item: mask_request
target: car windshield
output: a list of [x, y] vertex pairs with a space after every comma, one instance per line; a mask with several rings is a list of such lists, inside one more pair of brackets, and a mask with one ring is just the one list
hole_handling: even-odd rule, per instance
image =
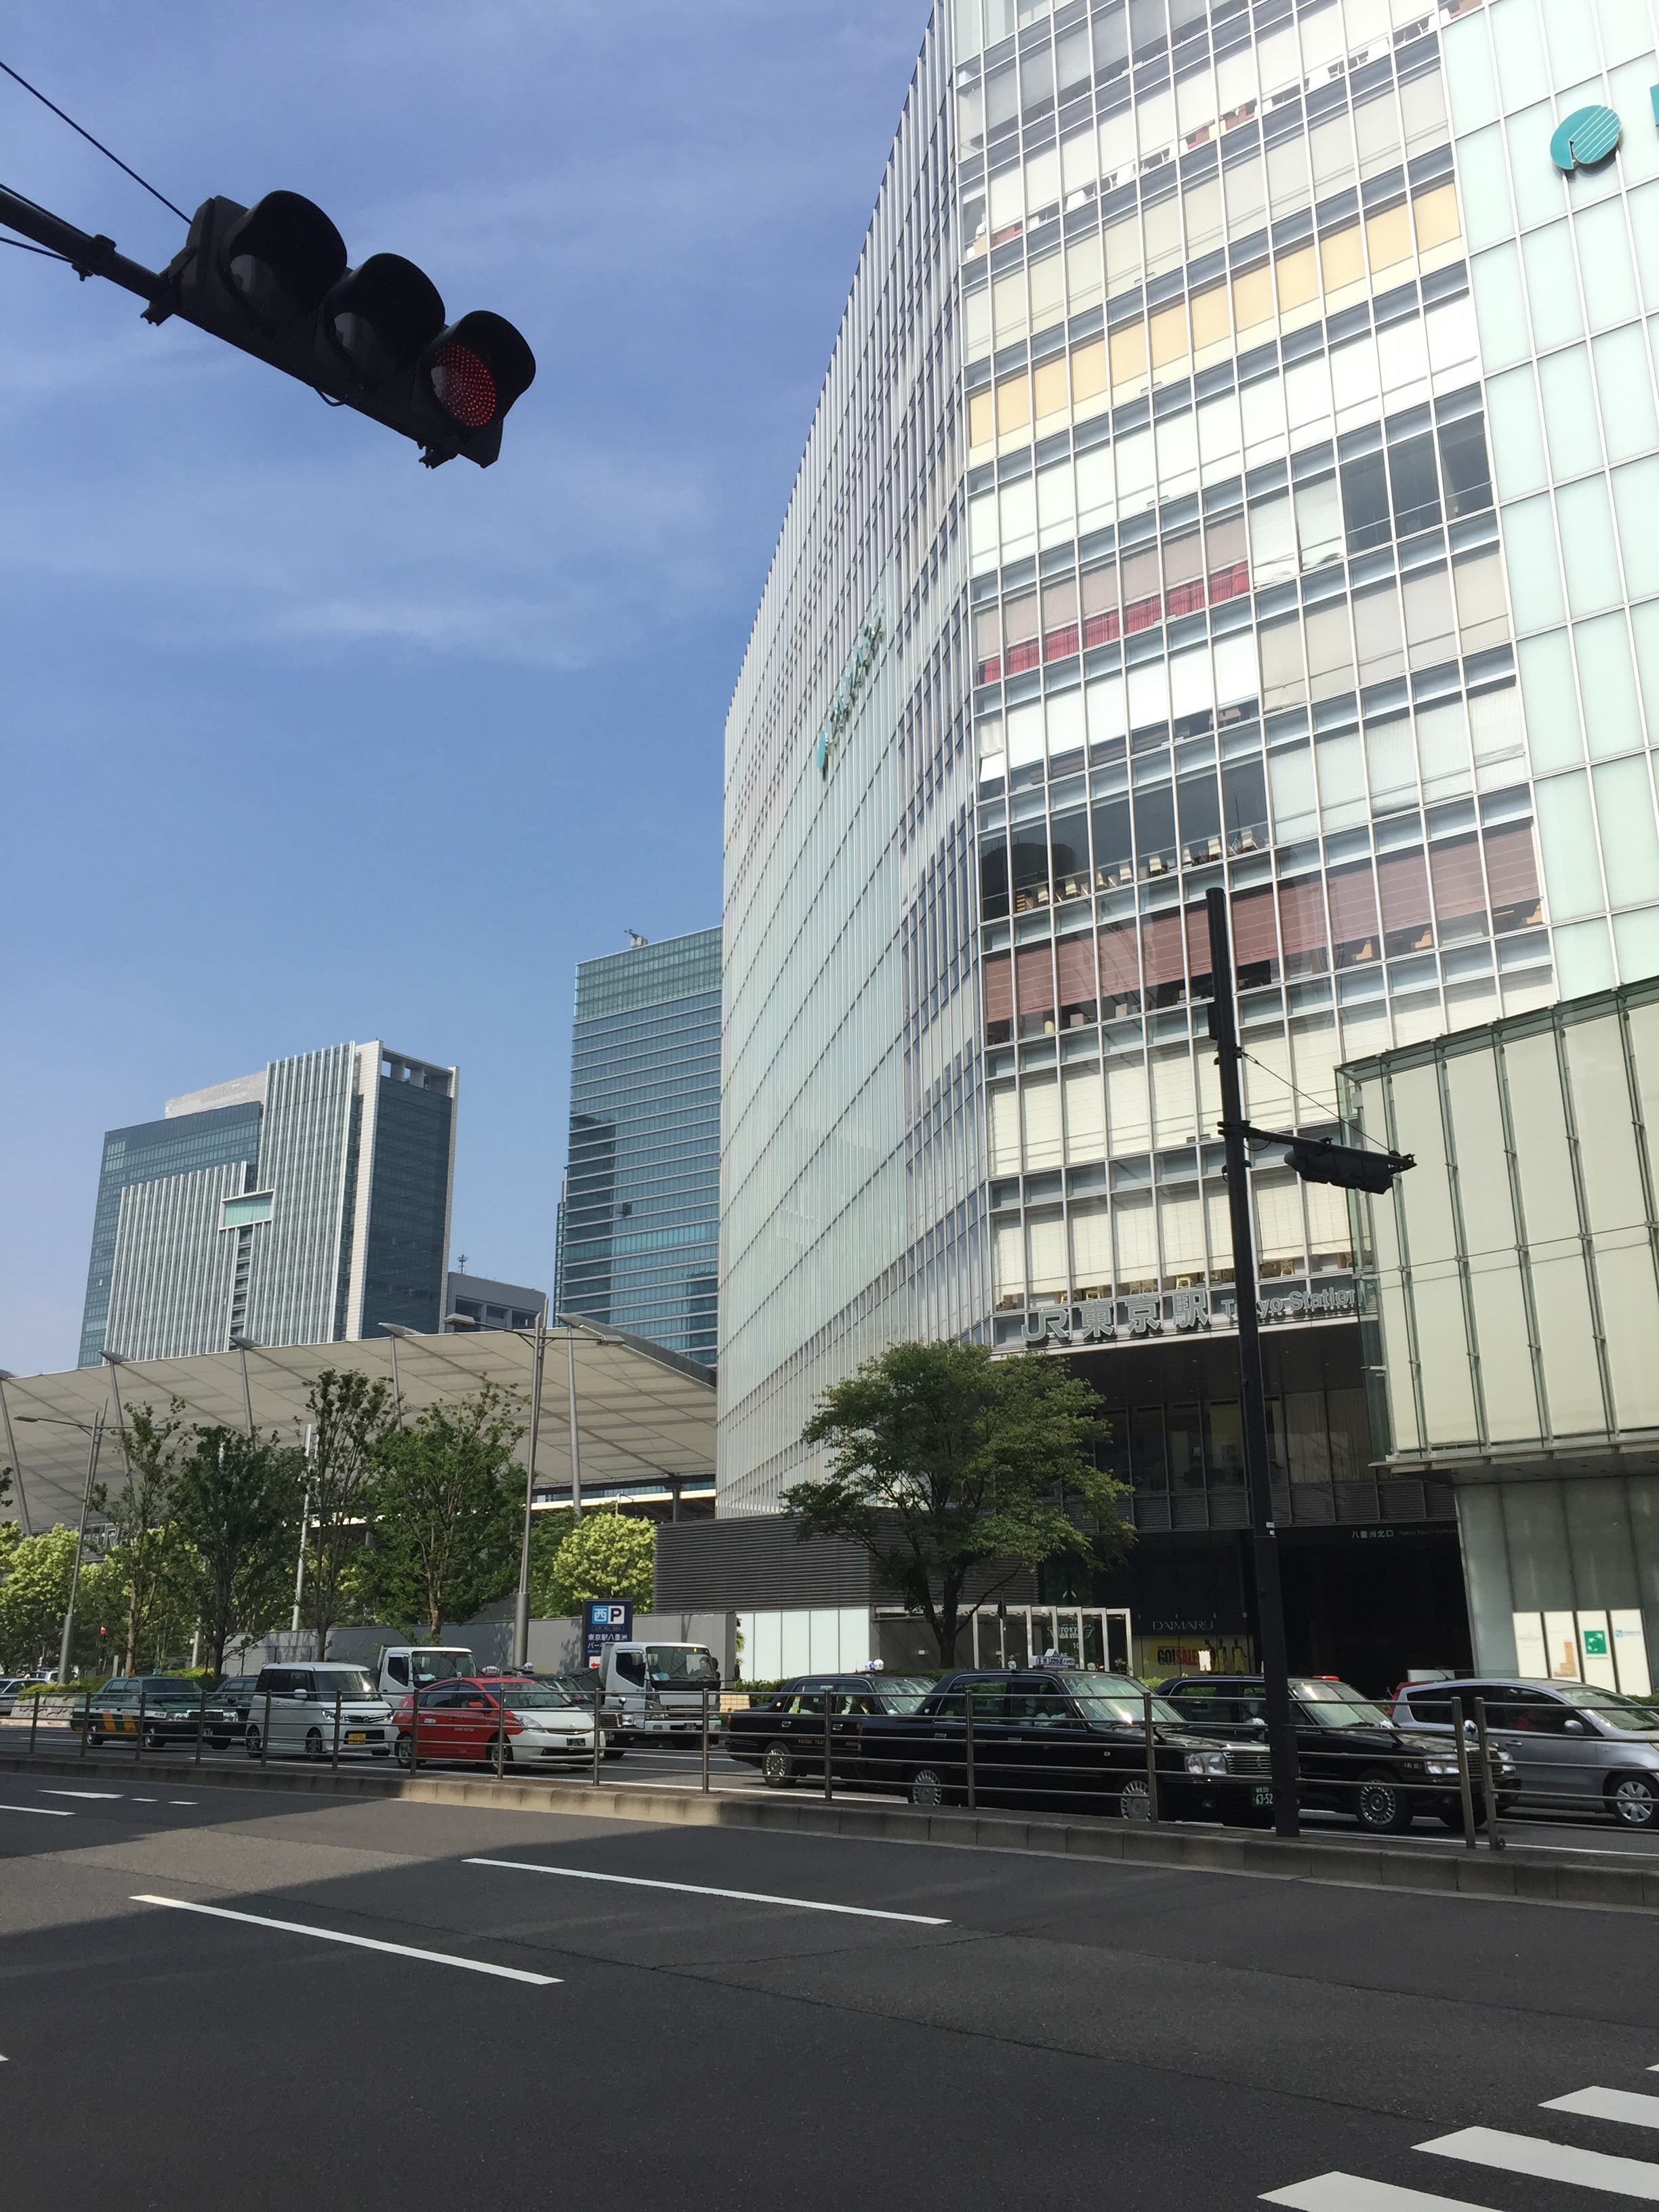
[[331, 1701], [337, 1696], [343, 1699], [370, 1699], [377, 1696], [373, 1679], [365, 1668], [340, 1667], [318, 1672], [316, 1683], [319, 1694], [326, 1700]]
[[[1140, 1685], [1127, 1678], [1078, 1671], [1057, 1671], [1054, 1677], [1077, 1701], [1086, 1719], [1126, 1723], [1143, 1723], [1146, 1719], [1147, 1694]], [[1152, 1711], [1156, 1721], [1176, 1726], [1190, 1726], [1188, 1719], [1162, 1698], [1152, 1698]]]
[[468, 1650], [418, 1650], [411, 1654], [416, 1680], [422, 1684], [471, 1674], [473, 1671], [473, 1656]]
[[719, 1688], [720, 1679], [719, 1667], [706, 1649], [687, 1645], [646, 1646], [646, 1658], [650, 1681], [654, 1685], [677, 1687]]
[[551, 1682], [507, 1682], [492, 1686], [510, 1711], [535, 1711], [552, 1708], [568, 1709], [574, 1705], [575, 1700], [562, 1685]]
[[881, 1710], [899, 1714], [915, 1713], [919, 1709], [923, 1700], [934, 1686], [930, 1679], [879, 1675], [869, 1677], [868, 1688], [878, 1702]]
[[179, 1678], [148, 1678], [139, 1685], [149, 1703], [188, 1701], [196, 1703], [201, 1693], [197, 1682]]
[[1597, 1688], [1577, 1696], [1573, 1701], [1578, 1707], [1609, 1726], [1631, 1732], [1659, 1731], [1659, 1707], [1623, 1693]]
[[1364, 1699], [1347, 1684], [1334, 1680], [1303, 1679], [1291, 1685], [1299, 1718], [1328, 1729], [1339, 1729], [1362, 1727], [1392, 1726], [1390, 1717], [1378, 1705]]

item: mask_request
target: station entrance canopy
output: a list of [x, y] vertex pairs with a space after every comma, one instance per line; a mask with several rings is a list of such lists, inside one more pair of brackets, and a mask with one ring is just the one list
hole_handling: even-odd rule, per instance
[[[145, 1404], [161, 1415], [176, 1397], [189, 1423], [254, 1429], [299, 1444], [305, 1438], [307, 1392], [322, 1370], [360, 1371], [386, 1382], [407, 1421], [432, 1404], [459, 1400], [489, 1382], [518, 1397], [527, 1429], [517, 1457], [526, 1466], [535, 1360], [535, 1333], [492, 1330], [471, 1334], [413, 1335], [137, 1361], [0, 1380], [0, 1455], [16, 1470], [13, 1511], [33, 1531], [78, 1518], [86, 1477], [88, 1431], [100, 1411], [107, 1425], [98, 1478], [113, 1487], [122, 1478], [115, 1415]], [[662, 1348], [614, 1331], [581, 1327], [546, 1331], [536, 1457], [537, 1493], [568, 1492], [572, 1480], [571, 1369], [582, 1489], [590, 1504], [671, 1494], [676, 1486], [713, 1485], [716, 1391], [711, 1370]]]

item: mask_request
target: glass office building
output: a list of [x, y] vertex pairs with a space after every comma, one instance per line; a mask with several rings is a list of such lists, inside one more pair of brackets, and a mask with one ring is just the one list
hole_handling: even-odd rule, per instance
[[[1188, 1358], [1232, 1333], [1232, 1271], [1206, 1017], [1206, 891], [1230, 892], [1250, 1120], [1269, 1128], [1332, 1129], [1340, 1066], [1659, 969], [1659, 848], [1645, 715], [1659, 709], [1659, 439], [1648, 314], [1659, 308], [1659, 58], [1646, 0], [957, 0], [938, 9], [920, 61], [728, 722], [726, 1249], [721, 1498], [728, 1511], [774, 1504], [817, 1388], [896, 1336], [957, 1331], [1080, 1356], [1109, 1397], [1143, 1530], [1218, 1531], [1243, 1516], [1224, 1363]], [[1366, 1436], [1347, 1204], [1260, 1155], [1255, 1184], [1264, 1316], [1281, 1370], [1276, 1473], [1286, 1524], [1452, 1523], [1443, 1482], [1380, 1480]]]
[[561, 1217], [557, 1294], [560, 1310], [647, 1339], [707, 1365], [716, 1360], [720, 1090], [720, 930], [717, 927], [585, 962], [577, 965], [567, 1178]]
[[223, 1350], [234, 1333], [270, 1346], [378, 1336], [382, 1322], [426, 1333], [439, 1329], [446, 1279], [454, 1146], [457, 1070], [418, 1061], [378, 1043], [349, 1043], [273, 1062], [260, 1073], [167, 1102], [164, 1120], [106, 1136], [79, 1364], [94, 1364], [105, 1347], [133, 1360]]

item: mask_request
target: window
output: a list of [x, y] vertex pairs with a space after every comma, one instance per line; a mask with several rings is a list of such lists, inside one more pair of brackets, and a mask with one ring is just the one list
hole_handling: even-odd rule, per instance
[[1090, 888], [1089, 872], [1088, 819], [1085, 811], [1079, 810], [1052, 817], [1051, 841], [1053, 894], [1057, 901], [1086, 895]]
[[1133, 803], [1139, 872], [1143, 878], [1164, 874], [1175, 866], [1176, 847], [1175, 801], [1172, 787], [1165, 785], [1137, 793]]
[[1223, 812], [1227, 848], [1230, 856], [1252, 851], [1269, 842], [1265, 775], [1260, 761], [1248, 761], [1224, 768], [1221, 779]]
[[999, 680], [1002, 672], [1001, 651], [1001, 621], [1000, 610], [994, 605], [977, 611], [974, 617], [976, 669], [975, 683], [983, 684]]
[[1386, 856], [1379, 860], [1377, 870], [1386, 951], [1389, 957], [1431, 948], [1434, 943], [1427, 872], [1424, 854], [1419, 851]]
[[1004, 610], [1003, 628], [1006, 642], [1005, 673], [1012, 673], [1037, 665], [1041, 651], [1038, 641], [1038, 611], [1036, 593], [1031, 592], [1007, 603]]
[[1166, 543], [1164, 550], [1167, 614], [1171, 617], [1201, 611], [1206, 604], [1203, 545], [1200, 533], [1195, 531]]
[[1122, 586], [1124, 604], [1124, 630], [1130, 633], [1158, 624], [1162, 612], [1158, 556], [1155, 547], [1131, 556], [1122, 564]]
[[1433, 438], [1425, 433], [1389, 446], [1388, 456], [1395, 529], [1400, 538], [1440, 525], [1442, 514]]
[[1081, 580], [1082, 643], [1085, 649], [1117, 640], [1121, 634], [1115, 562], [1085, 572]]
[[1027, 912], [1048, 902], [1048, 848], [1040, 824], [1028, 826], [1015, 834], [1011, 850], [1011, 884], [1014, 912]]
[[1176, 786], [1182, 855], [1187, 866], [1196, 866], [1222, 857], [1221, 820], [1218, 785], [1215, 770], [1212, 769], [1181, 779]]
[[1076, 580], [1069, 578], [1044, 587], [1042, 594], [1044, 660], [1074, 655], [1079, 647], [1078, 585]]
[[1348, 551], [1352, 554], [1388, 543], [1391, 526], [1384, 457], [1379, 451], [1344, 463], [1340, 474]]
[[1445, 425], [1438, 433], [1448, 507], [1454, 518], [1490, 507], [1493, 501], [1483, 425], [1477, 416]]
[[1329, 872], [1327, 881], [1335, 964], [1340, 968], [1364, 963], [1378, 958], [1380, 948], [1374, 886], [1370, 865], [1368, 861]]
[[1000, 837], [981, 840], [980, 851], [981, 918], [988, 920], [1004, 918], [1009, 914], [1008, 858], [1006, 841]]
[[1099, 803], [1092, 809], [1092, 823], [1095, 878], [1097, 888], [1109, 889], [1132, 878], [1133, 869], [1130, 805], [1125, 798]]

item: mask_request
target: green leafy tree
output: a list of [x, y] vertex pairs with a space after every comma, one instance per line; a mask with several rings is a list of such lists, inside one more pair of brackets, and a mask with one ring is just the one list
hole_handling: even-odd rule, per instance
[[[825, 1392], [802, 1437], [827, 1454], [826, 1476], [797, 1483], [782, 1494], [802, 1540], [830, 1534], [860, 1543], [873, 1558], [884, 1583], [927, 1620], [945, 1667], [953, 1665], [960, 1627], [1020, 1571], [1066, 1553], [1106, 1561], [1120, 1555], [1133, 1535], [1118, 1514], [1121, 1486], [1094, 1465], [1091, 1445], [1107, 1433], [1094, 1392], [1063, 1361], [1035, 1355], [996, 1360], [982, 1346], [945, 1341], [898, 1343]], [[972, 1604], [964, 1596], [971, 1577], [982, 1585]]]
[[208, 1659], [216, 1676], [222, 1671], [226, 1645], [232, 1636], [259, 1631], [278, 1618], [293, 1570], [305, 1474], [304, 1454], [278, 1440], [222, 1427], [198, 1426], [191, 1450], [178, 1469], [173, 1486], [173, 1527], [194, 1554], [199, 1615], [206, 1634]]
[[329, 1632], [343, 1618], [349, 1595], [348, 1570], [357, 1568], [362, 1541], [362, 1522], [377, 1472], [380, 1447], [395, 1428], [394, 1399], [386, 1383], [356, 1372], [323, 1370], [307, 1395], [312, 1426], [309, 1476], [310, 1519], [302, 1615], [315, 1637], [315, 1656], [325, 1658]]
[[514, 1398], [487, 1383], [475, 1394], [458, 1401], [430, 1405], [409, 1428], [395, 1430], [381, 1439], [368, 1500], [374, 1544], [364, 1567], [386, 1612], [398, 1621], [420, 1624], [435, 1641], [447, 1620], [463, 1620], [511, 1588], [516, 1573], [522, 1516], [523, 1479], [513, 1458], [525, 1428]]
[[10, 1553], [0, 1586], [0, 1666], [8, 1671], [30, 1671], [39, 1667], [58, 1647], [69, 1595], [76, 1543], [76, 1530], [60, 1524], [35, 1536], [21, 1538]]
[[99, 1498], [109, 1526], [97, 1549], [103, 1558], [118, 1565], [126, 1591], [124, 1673], [133, 1673], [140, 1650], [158, 1639], [179, 1607], [179, 1578], [188, 1564], [171, 1522], [175, 1481], [188, 1447], [183, 1405], [175, 1399], [166, 1416], [158, 1418], [149, 1405], [128, 1408], [119, 1433], [126, 1479], [112, 1492], [100, 1485]]
[[637, 1517], [625, 1516], [614, 1509], [589, 1511], [566, 1529], [556, 1545], [542, 1545], [539, 1558], [532, 1553], [532, 1607], [538, 1618], [562, 1618], [571, 1614], [590, 1600], [628, 1601], [639, 1607], [651, 1604], [654, 1577], [654, 1524]]

